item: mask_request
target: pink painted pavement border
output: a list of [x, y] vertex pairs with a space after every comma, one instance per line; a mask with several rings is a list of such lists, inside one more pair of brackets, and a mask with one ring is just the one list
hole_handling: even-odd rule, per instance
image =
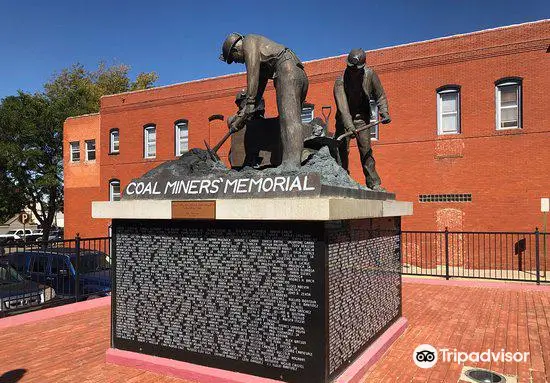
[[156, 373], [202, 383], [281, 383], [281, 381], [269, 379], [231, 371], [208, 367], [180, 361], [127, 351], [117, 349], [109, 348], [106, 353], [106, 362], [127, 367], [131, 367]]
[[408, 325], [408, 321], [405, 317], [401, 317], [393, 324], [351, 364], [348, 368], [333, 381], [333, 383], [356, 383], [361, 381], [368, 369], [381, 359], [384, 354], [390, 347], [405, 331]]
[[[127, 351], [109, 348], [106, 354], [106, 362], [145, 370], [163, 375], [171, 376], [201, 383], [280, 383], [280, 381], [209, 367], [163, 358]], [[363, 378], [368, 369], [376, 363], [389, 348], [394, 341], [402, 335], [407, 326], [407, 318], [401, 317], [391, 326], [339, 376], [332, 383], [357, 383]]]
[[550, 292], [550, 284], [544, 284], [538, 285], [533, 282], [494, 281], [475, 279], [451, 279], [447, 280], [443, 277], [413, 276], [407, 276], [403, 275], [402, 278], [403, 283], [407, 284], [411, 283], [422, 284], [446, 286], [464, 287], [485, 288], [506, 289], [516, 291], [537, 291]]
[[36, 322], [61, 316], [101, 307], [109, 306], [111, 303], [111, 296], [98, 298], [70, 304], [49, 308], [39, 310], [31, 312], [15, 315], [0, 319], [0, 329], [4, 329], [30, 323]]

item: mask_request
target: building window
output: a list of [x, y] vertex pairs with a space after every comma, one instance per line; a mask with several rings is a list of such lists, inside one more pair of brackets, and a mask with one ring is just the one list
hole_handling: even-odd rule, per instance
[[144, 158], [156, 158], [156, 126], [146, 126], [144, 129]]
[[[370, 113], [371, 111], [370, 123], [372, 123], [378, 120], [379, 118], [379, 111], [378, 106], [374, 100], [370, 100]], [[379, 123], [371, 128], [370, 129], [371, 139], [376, 140], [380, 139], [379, 138]]]
[[70, 161], [73, 162], [79, 162], [80, 160], [80, 147], [79, 142], [70, 142]]
[[175, 155], [180, 156], [188, 151], [188, 122], [185, 120], [180, 120], [175, 123]]
[[312, 121], [314, 117], [314, 105], [312, 104], [304, 104], [301, 113], [301, 119], [302, 123], [308, 123]]
[[95, 140], [86, 140], [85, 143], [85, 157], [86, 161], [94, 161], [96, 158], [96, 149]]
[[109, 200], [112, 201], [120, 201], [121, 194], [120, 189], [120, 181], [116, 179], [114, 179], [109, 182]]
[[513, 129], [518, 129], [522, 127], [522, 117], [521, 113], [522, 107], [522, 98], [521, 96], [522, 78], [505, 78], [495, 82], [496, 100], [496, 130]]
[[119, 153], [119, 130], [117, 129], [111, 129], [110, 134], [110, 154]]
[[461, 132], [460, 121], [460, 87], [456, 85], [447, 85], [437, 89], [437, 131], [438, 135], [458, 134]]

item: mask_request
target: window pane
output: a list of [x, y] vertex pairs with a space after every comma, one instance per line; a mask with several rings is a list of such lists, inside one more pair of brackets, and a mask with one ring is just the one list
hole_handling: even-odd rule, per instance
[[457, 132], [457, 115], [455, 114], [444, 114], [441, 119], [442, 123], [442, 130], [444, 133], [448, 133]]
[[113, 201], [119, 201], [120, 199], [120, 181], [111, 181], [110, 186], [110, 200]]
[[150, 127], [145, 129], [145, 156], [148, 157], [155, 157], [156, 155], [156, 130], [154, 127]]
[[442, 113], [456, 112], [457, 110], [457, 101], [458, 95], [455, 91], [451, 93], [442, 93], [441, 96]]
[[180, 123], [176, 125], [176, 155], [181, 155], [187, 151], [188, 149], [188, 128], [186, 123]]
[[119, 131], [116, 130], [111, 132], [111, 152], [118, 152], [119, 150]]
[[460, 133], [459, 118], [459, 91], [443, 91], [438, 94], [438, 134], [456, 134]]
[[517, 121], [517, 111], [518, 111], [517, 107], [513, 107], [511, 108], [505, 108], [501, 109], [501, 120], [504, 121]]
[[71, 143], [70, 144], [70, 155], [71, 161], [76, 162], [78, 162], [80, 158], [80, 155], [79, 142], [73, 142]]
[[[371, 111], [370, 122], [374, 122], [379, 119], [379, 112], [378, 107], [375, 101], [371, 100], [370, 103], [370, 113]], [[378, 132], [379, 134], [379, 129], [378, 125], [374, 126], [370, 129], [371, 140], [372, 139], [376, 139], [377, 141], [379, 137]]]
[[86, 144], [86, 160], [88, 161], [92, 161], [96, 159], [95, 144], [95, 140], [88, 140], [90, 141], [86, 141], [85, 146]]
[[377, 120], [379, 116], [378, 106], [377, 105], [374, 101], [370, 101], [370, 112], [371, 110], [370, 122], [373, 122]]
[[516, 85], [507, 85], [509, 86], [505, 86], [499, 87], [500, 91], [500, 94], [501, 106], [517, 106], [517, 96], [518, 86]]
[[517, 107], [514, 107], [510, 108], [502, 108], [501, 111], [501, 125], [500, 123], [501, 128], [511, 128], [518, 127], [518, 109]]
[[521, 87], [520, 83], [510, 83], [505, 85], [501, 85], [497, 87], [497, 129], [521, 128], [521, 118], [520, 93]]
[[303, 109], [302, 107], [301, 117], [302, 123], [307, 123], [313, 120], [313, 114], [314, 108], [310, 107], [304, 107]]

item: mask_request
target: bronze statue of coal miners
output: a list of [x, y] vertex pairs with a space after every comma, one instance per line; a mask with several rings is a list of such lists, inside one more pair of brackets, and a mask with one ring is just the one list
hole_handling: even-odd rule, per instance
[[[362, 49], [352, 49], [347, 58], [347, 66], [342, 77], [336, 79], [334, 87], [334, 96], [337, 107], [336, 120], [336, 137], [347, 132], [358, 130], [370, 123], [371, 111], [370, 101], [373, 100], [377, 104], [382, 124], [391, 123], [386, 95], [378, 76], [373, 69], [366, 66], [366, 52]], [[349, 172], [348, 167], [349, 145], [350, 140], [354, 135], [357, 140], [363, 170], [366, 180], [366, 185], [374, 191], [386, 191], [381, 186], [381, 180], [376, 170], [371, 145], [371, 129], [365, 129], [347, 138], [340, 147], [340, 157], [343, 167]]]
[[247, 84], [245, 105], [231, 120], [232, 130], [238, 130], [254, 115], [257, 105], [261, 100], [269, 79], [273, 79], [276, 92], [276, 96], [280, 122], [282, 147], [282, 166], [295, 168], [300, 166], [301, 155], [303, 147], [303, 130], [301, 120], [301, 113], [302, 105], [305, 100], [309, 84], [303, 65], [294, 52], [282, 45], [259, 35], [251, 34], [244, 36], [237, 33], [231, 33], [223, 43], [220, 59], [230, 64], [234, 62], [246, 64], [247, 74]]

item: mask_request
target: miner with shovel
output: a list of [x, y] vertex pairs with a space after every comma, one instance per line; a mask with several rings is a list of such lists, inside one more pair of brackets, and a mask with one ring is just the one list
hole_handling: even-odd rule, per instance
[[284, 46], [266, 38], [260, 35], [251, 34], [244, 36], [237, 33], [231, 33], [223, 43], [220, 59], [229, 64], [233, 62], [245, 63], [247, 71], [246, 105], [234, 116], [229, 119], [230, 132], [242, 128], [255, 111], [255, 106], [260, 102], [266, 86], [269, 79], [273, 79], [275, 89], [281, 129], [282, 153], [282, 166], [296, 168], [300, 166], [301, 156], [303, 145], [303, 129], [301, 121], [301, 111], [308, 89], [308, 80], [303, 65], [294, 52]]
[[391, 123], [386, 96], [380, 80], [374, 70], [366, 66], [366, 52], [361, 49], [352, 49], [347, 58], [347, 67], [342, 77], [337, 79], [334, 86], [334, 96], [337, 107], [336, 120], [336, 137], [343, 136], [343, 141], [339, 148], [341, 163], [343, 168], [348, 170], [349, 143], [351, 138], [356, 137], [360, 155], [363, 172], [366, 178], [366, 185], [374, 191], [386, 191], [380, 186], [381, 180], [375, 168], [375, 161], [372, 153], [370, 128], [366, 128], [371, 118], [370, 100], [374, 100], [378, 107], [382, 124]]

